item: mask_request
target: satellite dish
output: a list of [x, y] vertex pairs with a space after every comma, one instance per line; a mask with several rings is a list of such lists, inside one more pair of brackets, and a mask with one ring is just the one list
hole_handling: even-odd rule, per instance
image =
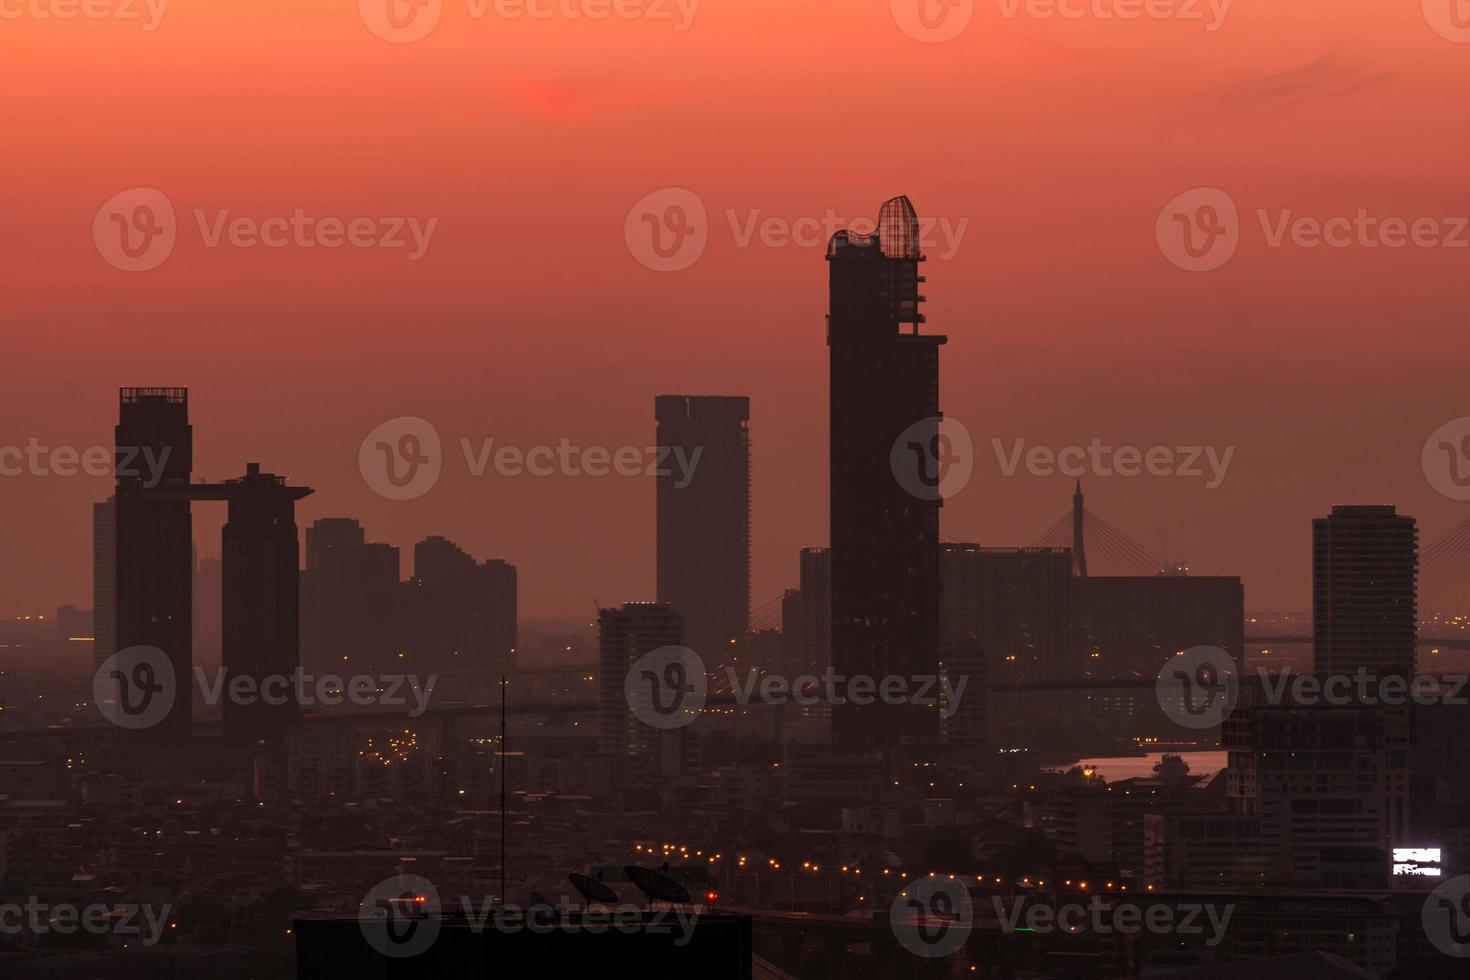
[[692, 900], [689, 892], [680, 884], [662, 872], [637, 866], [626, 866], [624, 870], [627, 877], [650, 901], [659, 901], [679, 904], [688, 903]]
[[608, 904], [617, 902], [617, 895], [603, 882], [583, 874], [572, 872], [569, 876], [570, 883], [587, 902], [597, 902]]

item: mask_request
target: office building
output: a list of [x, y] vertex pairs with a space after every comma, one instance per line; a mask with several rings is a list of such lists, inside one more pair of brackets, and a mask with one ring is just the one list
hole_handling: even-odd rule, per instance
[[1351, 674], [1361, 668], [1374, 673], [1412, 674], [1415, 665], [1417, 565], [1417, 527], [1413, 518], [1398, 514], [1392, 505], [1335, 506], [1329, 516], [1313, 520], [1313, 647], [1315, 671], [1320, 674]]
[[[885, 202], [873, 235], [838, 231], [829, 242], [830, 478], [832, 645], [833, 666], [842, 676], [934, 676], [938, 673], [939, 538], [938, 462], [932, 450], [937, 437], [939, 348], [945, 337], [918, 334], [922, 254], [918, 219], [907, 197]], [[939, 713], [907, 704], [835, 705], [832, 736], [838, 746], [887, 748], [905, 738], [936, 738]], [[895, 446], [906, 438], [914, 443], [897, 454], [915, 472], [895, 472]]]
[[656, 441], [663, 460], [656, 478], [657, 600], [670, 603], [685, 619], [687, 644], [703, 656], [716, 657], [716, 649], [737, 643], [748, 629], [750, 602], [750, 489], [749, 398], [736, 396], [659, 395], [655, 399]]
[[222, 531], [222, 658], [228, 679], [250, 677], [253, 690], [275, 694], [245, 699], [226, 697], [223, 703], [223, 727], [226, 740], [239, 745], [282, 747], [286, 729], [297, 721], [298, 704], [290, 686], [299, 665], [299, 559], [297, 529], [294, 516], [295, 502], [313, 491], [308, 487], [288, 487], [284, 477], [261, 472], [258, 464], [250, 463], [242, 477], [216, 485], [196, 485], [195, 493], [227, 501], [228, 517]]
[[192, 466], [192, 429], [188, 420], [188, 391], [183, 388], [122, 388], [116, 432], [115, 552], [116, 634], [113, 642], [118, 649], [144, 645], [160, 649], [169, 660], [178, 690], [165, 720], [148, 731], [160, 739], [188, 737], [191, 727], [193, 659], [192, 652], [192, 522], [188, 490]]

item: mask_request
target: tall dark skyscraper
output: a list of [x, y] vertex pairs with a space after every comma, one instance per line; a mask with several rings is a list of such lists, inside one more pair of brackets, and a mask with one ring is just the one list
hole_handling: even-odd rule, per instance
[[1313, 602], [1314, 666], [1317, 673], [1351, 673], [1361, 667], [1373, 672], [1411, 674], [1415, 666], [1418, 548], [1417, 527], [1413, 518], [1398, 514], [1393, 506], [1381, 505], [1335, 506], [1328, 517], [1313, 520]]
[[270, 696], [239, 703], [231, 697], [223, 700], [223, 727], [226, 740], [236, 744], [280, 746], [285, 728], [296, 721], [298, 706], [291, 687], [280, 687], [280, 678], [291, 680], [299, 663], [299, 554], [294, 502], [312, 492], [310, 488], [286, 486], [284, 477], [260, 472], [259, 464], [251, 463], [242, 477], [215, 486], [199, 485], [195, 493], [225, 498], [229, 513], [222, 532], [223, 629], [222, 658], [228, 677], [250, 676], [260, 691]]
[[[835, 671], [846, 676], [935, 675], [938, 670], [938, 494], [919, 491], [937, 488], [938, 362], [943, 336], [918, 334], [922, 253], [918, 219], [906, 196], [884, 203], [874, 235], [839, 231], [829, 243], [830, 301], [827, 336], [830, 350], [830, 503], [832, 568], [832, 652]], [[882, 703], [869, 706], [839, 704], [833, 711], [833, 740], [839, 746], [889, 746], [904, 736], [937, 736], [937, 711]], [[895, 444], [918, 430], [919, 456], [901, 455], [918, 469], [904, 487], [895, 471]]]
[[191, 510], [187, 490], [192, 469], [192, 429], [188, 420], [188, 394], [186, 388], [121, 388], [119, 420], [115, 430], [116, 474], [115, 515], [116, 648], [146, 645], [160, 649], [169, 660], [179, 689], [166, 720], [150, 731], [159, 738], [186, 737], [190, 734], [192, 677], [192, 539]]
[[687, 644], [707, 659], [744, 636], [749, 624], [750, 592], [750, 493], [749, 398], [734, 396], [659, 395], [655, 400], [658, 445], [667, 454], [656, 485], [657, 529], [657, 593], [659, 601], [670, 603], [684, 618]]

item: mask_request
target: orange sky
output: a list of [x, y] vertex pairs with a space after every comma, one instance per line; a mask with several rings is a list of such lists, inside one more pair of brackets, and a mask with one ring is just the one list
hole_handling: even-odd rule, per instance
[[[739, 244], [750, 221], [870, 217], [884, 197], [907, 192], [923, 215], [966, 227], [954, 255], [927, 263], [930, 330], [946, 333], [941, 403], [976, 439], [976, 477], [943, 511], [945, 534], [995, 545], [1029, 543], [1068, 505], [1069, 477], [1002, 476], [989, 443], [1236, 446], [1228, 478], [1215, 490], [1181, 478], [1085, 478], [1091, 506], [1155, 549], [1161, 524], [1197, 572], [1242, 574], [1252, 609], [1305, 607], [1309, 518], [1342, 501], [1388, 501], [1419, 517], [1426, 541], [1470, 515], [1470, 507], [1434, 492], [1420, 468], [1421, 447], [1436, 426], [1470, 412], [1463, 365], [1470, 248], [1272, 247], [1257, 215], [1420, 219], [1470, 215], [1464, 89], [1470, 70], [1469, 3], [1462, 37], [1436, 2], [1234, 0], [1213, 32], [1206, 0], [1187, 1], [1204, 19], [1114, 17], [1130, 0], [1067, 0], [1082, 18], [1041, 17], [1045, 0], [976, 2], [968, 28], [943, 44], [918, 41], [899, 28], [888, 0], [701, 0], [683, 31], [674, 0], [623, 0], [652, 17], [573, 18], [590, 0], [542, 2], [552, 18], [476, 16], [470, 0], [443, 0], [438, 21], [422, 40], [396, 44], [372, 34], [354, 0], [169, 2], [151, 31], [144, 0], [92, 0], [144, 18], [60, 18], [69, 0], [0, 0], [4, 198], [0, 446], [110, 444], [118, 384], [190, 385], [199, 476], [233, 476], [247, 457], [317, 488], [299, 516], [356, 515], [375, 537], [404, 546], [431, 532], [520, 565], [523, 616], [574, 615], [653, 592], [653, 486], [645, 478], [470, 478], [457, 454], [459, 437], [507, 444], [646, 445], [656, 392], [749, 394], [753, 399], [755, 603], [795, 583], [797, 547], [826, 542], [825, 268], [819, 247]], [[88, 504], [107, 493], [104, 478], [22, 475], [0, 477], [0, 613], [88, 600]], [[210, 247], [197, 219], [287, 217], [298, 209], [310, 217], [434, 220], [422, 258], [388, 248]], [[407, 414], [432, 420], [452, 454], [432, 492], [408, 503], [378, 497], [358, 474], [358, 444], [380, 422]], [[1175, 269], [1154, 236], [1164, 203], [1199, 186], [1225, 189], [1240, 210], [1240, 247], [1230, 262], [1207, 274]], [[157, 269], [127, 273], [107, 263], [92, 234], [99, 208], [120, 191], [157, 189], [175, 208], [177, 244]], [[707, 209], [704, 253], [683, 271], [656, 272], [639, 263], [623, 232], [634, 202], [669, 186], [690, 189]]]

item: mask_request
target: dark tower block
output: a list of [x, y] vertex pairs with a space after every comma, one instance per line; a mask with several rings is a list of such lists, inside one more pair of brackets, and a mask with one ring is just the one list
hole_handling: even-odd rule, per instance
[[660, 395], [655, 398], [658, 446], [666, 454], [656, 483], [657, 597], [683, 616], [686, 642], [713, 667], [742, 641], [748, 627], [750, 599], [750, 489], [749, 398], [741, 396]]
[[190, 737], [192, 698], [192, 532], [190, 503], [187, 493], [192, 467], [192, 430], [188, 420], [188, 396], [186, 388], [122, 388], [115, 437], [116, 486], [114, 519], [115, 551], [115, 647], [120, 650], [139, 645], [159, 648], [171, 663], [176, 687], [171, 709], [163, 722], [146, 730], [150, 736], [166, 741]]
[[1320, 673], [1353, 673], [1360, 669], [1377, 674], [1413, 674], [1416, 660], [1418, 540], [1414, 518], [1398, 514], [1392, 505], [1335, 506], [1329, 516], [1313, 520], [1313, 617], [1315, 670]]
[[[228, 517], [222, 533], [223, 627], [222, 654], [226, 674], [222, 724], [226, 741], [241, 745], [281, 746], [285, 729], [296, 722], [298, 706], [293, 686], [299, 661], [298, 535], [294, 515], [295, 501], [313, 492], [307, 487], [288, 487], [284, 477], [260, 472], [258, 464], [250, 463], [243, 477], [199, 490], [227, 500]], [[252, 678], [252, 696], [238, 701], [229, 694], [230, 684], [242, 675]]]
[[[938, 674], [938, 493], [911, 492], [937, 486], [937, 460], [915, 460], [919, 485], [901, 486], [892, 457], [895, 444], [917, 425], [937, 439], [939, 349], [946, 337], [920, 334], [920, 240], [918, 220], [907, 197], [884, 203], [874, 235], [839, 231], [829, 243], [830, 471], [832, 662], [838, 675], [869, 675], [881, 684], [883, 677]], [[886, 747], [905, 737], [931, 738], [938, 736], [938, 712], [932, 708], [876, 703], [865, 706], [848, 703], [833, 707], [833, 743], [843, 747]]]

